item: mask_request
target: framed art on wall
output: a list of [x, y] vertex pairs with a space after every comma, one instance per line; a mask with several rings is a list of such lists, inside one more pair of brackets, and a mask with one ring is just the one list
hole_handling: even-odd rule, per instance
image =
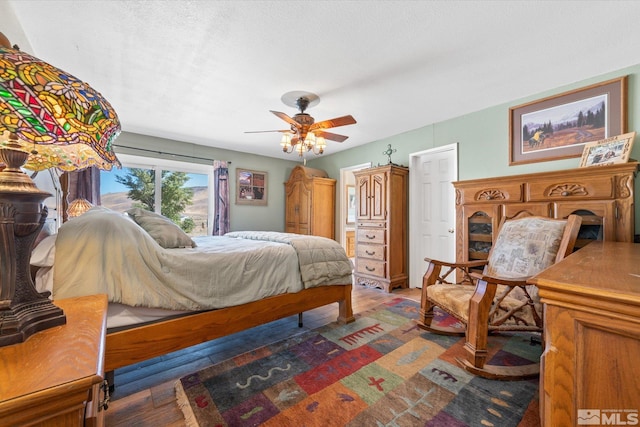
[[236, 204], [247, 205], [267, 205], [267, 172], [257, 171], [238, 168], [236, 170]]
[[585, 144], [581, 160], [580, 167], [601, 166], [628, 162], [636, 133], [632, 132], [626, 134], [620, 135], [602, 140]]
[[585, 144], [608, 138], [626, 132], [627, 118], [627, 76], [618, 78], [556, 95], [525, 104], [509, 108], [509, 165], [514, 165], [578, 157], [582, 155]]

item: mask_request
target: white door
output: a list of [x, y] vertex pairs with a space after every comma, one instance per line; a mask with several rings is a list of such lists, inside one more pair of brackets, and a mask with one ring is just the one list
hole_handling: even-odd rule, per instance
[[422, 287], [422, 279], [427, 267], [424, 257], [448, 261], [455, 261], [455, 194], [452, 182], [457, 180], [457, 143], [446, 146], [411, 154], [410, 161], [410, 287]]

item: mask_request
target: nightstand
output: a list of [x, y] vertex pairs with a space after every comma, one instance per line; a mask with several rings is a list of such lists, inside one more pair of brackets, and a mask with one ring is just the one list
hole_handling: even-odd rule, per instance
[[62, 308], [67, 318], [67, 324], [45, 330], [31, 336], [26, 342], [0, 348], [0, 426], [13, 425], [65, 426], [102, 425], [103, 413], [101, 403], [104, 399], [103, 390], [107, 300], [106, 295], [93, 295], [54, 301], [56, 305]]

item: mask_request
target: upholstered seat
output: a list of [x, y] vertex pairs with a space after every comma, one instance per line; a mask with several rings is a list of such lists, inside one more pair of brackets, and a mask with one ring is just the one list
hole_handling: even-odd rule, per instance
[[[479, 375], [499, 379], [515, 379], [537, 375], [540, 365], [501, 367], [485, 364], [487, 352], [487, 335], [494, 331], [528, 331], [541, 332], [543, 327], [543, 313], [536, 286], [526, 284], [527, 280], [572, 252], [582, 220], [575, 214], [565, 219], [554, 219], [543, 217], [530, 216], [504, 221], [500, 226], [496, 240], [491, 249], [487, 261], [475, 261], [463, 263], [449, 263], [425, 258], [429, 264], [423, 280], [421, 309], [419, 325], [423, 328], [437, 333], [450, 334], [466, 334], [465, 348], [468, 358], [459, 360], [460, 364], [468, 370]], [[436, 306], [456, 318], [465, 325], [464, 329], [432, 325], [434, 310]], [[483, 273], [477, 273], [472, 270], [483, 266]]]

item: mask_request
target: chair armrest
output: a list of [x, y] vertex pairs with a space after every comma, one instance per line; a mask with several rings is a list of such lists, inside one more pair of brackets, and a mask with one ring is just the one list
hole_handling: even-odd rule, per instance
[[486, 260], [479, 260], [463, 262], [451, 262], [436, 260], [428, 258], [423, 258], [426, 262], [435, 264], [436, 265], [449, 267], [467, 269], [467, 268], [480, 267], [487, 265], [488, 261]]
[[505, 285], [513, 287], [518, 286], [523, 286], [527, 285], [527, 280], [531, 278], [527, 277], [517, 278], [508, 278], [494, 277], [487, 275], [483, 275], [481, 279], [489, 283], [501, 285]]
[[439, 283], [452, 284], [446, 280], [450, 274], [457, 270], [462, 271], [463, 277], [459, 279], [456, 284], [473, 285], [475, 279], [479, 277], [479, 272], [473, 275], [471, 268], [476, 267], [482, 267], [487, 264], [487, 260], [480, 260], [465, 262], [449, 262], [425, 258], [428, 264], [427, 270], [423, 278], [423, 288]]

